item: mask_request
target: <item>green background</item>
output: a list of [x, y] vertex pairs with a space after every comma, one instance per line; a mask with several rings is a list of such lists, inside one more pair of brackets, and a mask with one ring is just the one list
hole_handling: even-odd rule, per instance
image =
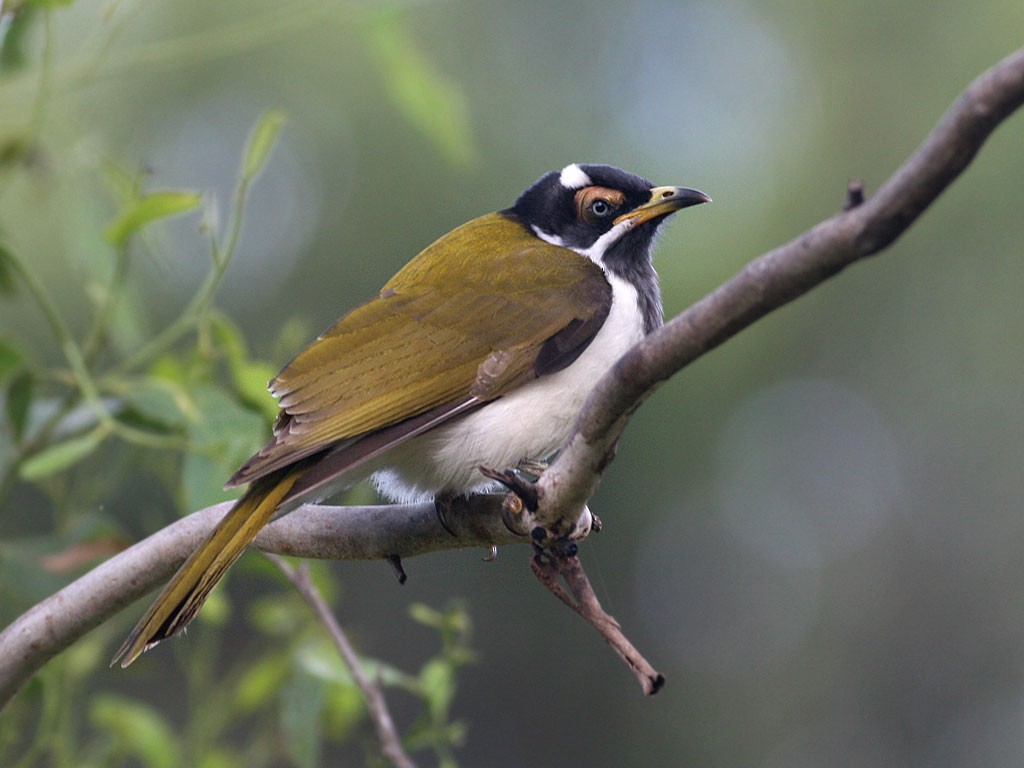
[[[1024, 216], [1024, 123], [1020, 114], [999, 129], [967, 172], [897, 244], [759, 323], [666, 383], [634, 417], [591, 505], [606, 527], [582, 545], [582, 556], [604, 605], [669, 682], [649, 700], [597, 635], [544, 591], [529, 573], [527, 547], [505, 548], [491, 564], [474, 551], [408, 560], [409, 582], [400, 588], [386, 563], [333, 563], [336, 613], [363, 653], [414, 669], [438, 644], [433, 634], [408, 620], [408, 605], [465, 597], [478, 661], [460, 669], [451, 713], [469, 729], [456, 757], [462, 765], [938, 766], [1019, 764], [1024, 738], [1024, 471]], [[215, 200], [223, 222], [249, 127], [268, 107], [283, 109], [288, 122], [249, 203], [240, 245], [218, 294], [218, 306], [241, 328], [255, 357], [278, 368], [321, 328], [373, 293], [416, 251], [461, 222], [507, 205], [537, 176], [575, 161], [612, 163], [662, 183], [697, 187], [716, 201], [674, 217], [655, 250], [668, 315], [678, 313], [760, 254], [840, 210], [849, 178], [863, 178], [869, 195], [904, 160], [973, 77], [1021, 44], [1024, 7], [1018, 0], [984, 2], [447, 2], [80, 2], [33, 18], [0, 80], [0, 140], [8, 147], [27, 137], [34, 149], [0, 178], [0, 236], [45, 283], [73, 330], [87, 324], [95, 264], [110, 250], [101, 234], [118, 209], [101, 182], [111, 165], [141, 172], [143, 188], [195, 188]], [[0, 613], [4, 624], [64, 580], [9, 555], [27, 546], [50, 552], [77, 520], [102, 518], [139, 539], [182, 514], [203, 492], [170, 484], [157, 455], [110, 440], [54, 485], [17, 481], [0, 500], [0, 533], [7, 548]], [[230, 584], [233, 612], [219, 648], [202, 641], [205, 623], [122, 672], [103, 664], [143, 605], [100, 630], [96, 663], [79, 693], [82, 708], [111, 693], [143, 701], [182, 730], [193, 712], [179, 681], [187, 666], [259, 658], [288, 635], [252, 631], [245, 610], [258, 595], [287, 590], [252, 562]], [[197, 213], [154, 226], [132, 265], [118, 344], [127, 349], [171, 320], [192, 295], [210, 262]], [[60, 351], [33, 302], [22, 291], [0, 297], [0, 330], [43, 364], [60, 364]], [[38, 112], [43, 38], [49, 23], [51, 60], [44, 111]], [[262, 734], [242, 719], [222, 740], [240, 750]], [[396, 692], [390, 695], [401, 730], [407, 729], [417, 703]], [[331, 743], [321, 755], [359, 763], [360, 750]], [[76, 738], [95, 739], [98, 719], [82, 717]]]

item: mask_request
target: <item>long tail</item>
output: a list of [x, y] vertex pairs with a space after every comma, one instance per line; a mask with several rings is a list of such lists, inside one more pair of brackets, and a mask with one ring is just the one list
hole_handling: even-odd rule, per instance
[[125, 640], [112, 659], [111, 665], [120, 662], [121, 667], [127, 667], [141, 654], [161, 641], [179, 632], [193, 619], [216, 584], [270, 519], [276, 509], [306, 467], [300, 466], [277, 472], [255, 481], [229, 511], [208, 537], [181, 566]]

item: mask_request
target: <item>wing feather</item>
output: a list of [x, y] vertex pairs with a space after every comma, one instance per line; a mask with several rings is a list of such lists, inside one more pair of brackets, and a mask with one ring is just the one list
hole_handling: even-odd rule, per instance
[[[291, 361], [269, 384], [281, 408], [272, 440], [231, 478], [229, 485], [243, 484], [315, 453], [349, 445], [386, 428], [389, 439], [375, 454], [407, 438], [417, 416], [437, 410], [442, 420], [501, 395], [530, 378], [564, 367], [582, 351], [603, 323], [611, 304], [611, 289], [600, 268], [572, 251], [540, 241], [516, 221], [501, 214], [489, 214], [458, 228], [431, 245], [402, 269], [374, 299], [344, 316]], [[395, 426], [409, 420], [410, 431]], [[480, 260], [492, 268], [479, 270]]]

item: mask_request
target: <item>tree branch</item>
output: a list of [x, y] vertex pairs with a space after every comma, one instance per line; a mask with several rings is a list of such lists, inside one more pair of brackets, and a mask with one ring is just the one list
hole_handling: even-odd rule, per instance
[[[576, 431], [561, 454], [536, 484], [538, 507], [509, 517], [526, 534], [540, 527], [542, 536], [552, 538], [581, 536], [591, 528], [578, 523], [631, 413], [667, 378], [768, 313], [810, 290], [851, 264], [882, 249], [897, 239], [967, 166], [995, 128], [1024, 103], [1024, 52], [1022, 48], [991, 68], [969, 86], [918, 150], [874, 195], [749, 263], [739, 274], [631, 349], [597, 384], [577, 422]], [[84, 634], [166, 579], [210, 529], [224, 508], [215, 506], [184, 519], [106, 562], [23, 615], [0, 634], [0, 705], [6, 702], [39, 667]], [[458, 547], [483, 546], [520, 541], [506, 530], [498, 511], [501, 497], [483, 497], [447, 519], [457, 536], [451, 536], [435, 521], [433, 505], [344, 509], [307, 506], [269, 526], [256, 542], [277, 553], [313, 557], [358, 558], [399, 557]]]
[[[208, 534], [230, 507], [230, 502], [200, 510], [168, 526], [104, 562], [20, 616], [0, 634], [0, 710], [16, 692], [45, 663], [94, 628], [166, 581]], [[385, 559], [467, 547], [489, 547], [523, 541], [508, 530], [499, 515], [503, 496], [477, 496], [454, 502], [446, 520], [451, 532], [440, 526], [433, 504], [354, 507], [304, 506], [268, 525], [255, 539], [256, 546], [270, 553], [320, 559]]]
[[873, 255], [895, 241], [968, 165], [994, 129], [1024, 103], [1024, 47], [983, 73], [966, 89], [919, 148], [872, 197], [823, 222], [789, 242], [751, 261], [740, 273], [637, 344], [597, 384], [578, 419], [573, 437], [536, 484], [539, 507], [520, 516], [523, 534], [542, 527], [551, 539], [570, 531], [583, 506], [593, 494], [631, 413], [666, 379], [772, 311], [797, 298], [862, 258]]
[[[665, 677], [657, 671], [624, 635], [618, 622], [603, 609], [587, 577], [573, 545], [567, 553], [556, 547], [554, 552], [536, 553], [531, 561], [531, 567], [538, 580], [566, 605], [590, 624], [606, 641], [634, 674], [646, 695], [653, 695], [659, 691], [665, 682]], [[559, 578], [568, 586], [571, 594], [564, 590]]]

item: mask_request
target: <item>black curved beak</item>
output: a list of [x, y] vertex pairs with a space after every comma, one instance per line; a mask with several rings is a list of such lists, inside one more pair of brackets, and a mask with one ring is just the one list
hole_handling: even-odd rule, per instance
[[629, 212], [621, 215], [615, 219], [614, 224], [618, 224], [623, 221], [631, 220], [635, 226], [659, 217], [668, 215], [684, 208], [712, 202], [712, 198], [702, 192], [691, 188], [668, 186], [660, 186], [651, 189], [651, 195], [648, 201]]

